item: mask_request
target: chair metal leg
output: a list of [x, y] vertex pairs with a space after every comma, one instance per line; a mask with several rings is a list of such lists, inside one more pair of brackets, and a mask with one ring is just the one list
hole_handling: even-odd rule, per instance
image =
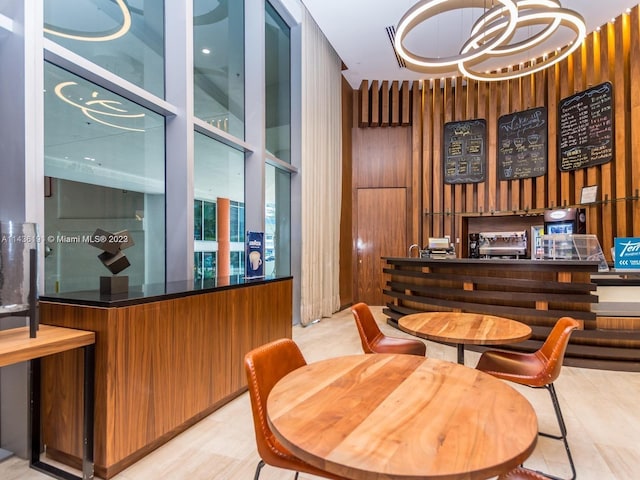
[[[572, 473], [572, 477], [568, 480], [575, 480], [577, 475], [575, 467], [568, 443], [566, 426], [563, 417], [557, 395], [553, 384], [545, 386], [550, 395], [554, 408], [561, 434], [557, 435], [543, 432], [539, 432], [539, 435], [554, 439], [561, 440], [563, 441], [565, 449], [570, 465]], [[565, 480], [558, 477], [552, 476], [547, 473], [539, 472], [554, 480]]]
[[263, 460], [260, 460], [257, 465], [256, 470], [254, 476], [254, 480], [258, 480], [262, 467], [264, 467], [265, 463]]
[[[257, 465], [256, 470], [254, 476], [254, 480], [258, 480], [262, 468], [265, 466], [265, 462], [262, 460], [260, 460]], [[299, 472], [295, 472], [294, 480], [298, 480]]]

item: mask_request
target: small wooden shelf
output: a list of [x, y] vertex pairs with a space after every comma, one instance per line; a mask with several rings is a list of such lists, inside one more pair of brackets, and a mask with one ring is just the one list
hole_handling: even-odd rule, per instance
[[29, 338], [29, 327], [19, 327], [0, 331], [0, 367], [9, 365], [86, 346], [95, 343], [95, 332], [45, 325], [40, 325], [37, 338]]
[[[34, 469], [59, 479], [93, 480], [94, 476], [94, 418], [95, 352], [95, 332], [48, 325], [41, 325], [37, 337], [31, 336], [32, 331], [31, 327], [19, 327], [0, 331], [0, 367], [31, 360], [30, 379], [30, 425], [31, 445], [30, 466]], [[82, 348], [84, 353], [83, 376], [83, 418], [82, 447], [83, 453], [82, 478], [45, 462], [40, 459], [41, 445], [41, 421], [42, 417], [41, 402], [41, 371], [40, 358], [73, 350]]]

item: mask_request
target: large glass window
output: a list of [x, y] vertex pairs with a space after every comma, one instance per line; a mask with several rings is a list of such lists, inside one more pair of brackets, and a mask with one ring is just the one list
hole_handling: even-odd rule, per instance
[[266, 6], [266, 36], [265, 40], [266, 70], [266, 150], [280, 160], [291, 163], [291, 73], [290, 56], [291, 44], [289, 27], [271, 5], [267, 1]]
[[46, 37], [66, 48], [130, 82], [162, 98], [164, 97], [164, 2], [143, 0], [44, 0], [44, 31]]
[[290, 222], [291, 216], [291, 188], [290, 173], [267, 164], [265, 174], [265, 262], [264, 269], [265, 275], [289, 275], [291, 271], [290, 261], [291, 257], [291, 226]]
[[[230, 275], [243, 273], [244, 267], [244, 154], [200, 133], [195, 133], [194, 144], [194, 184], [195, 212], [200, 211], [200, 220], [195, 222], [194, 243], [195, 260], [194, 267], [196, 279], [206, 278], [207, 271], [216, 276], [222, 272], [228, 271]], [[219, 265], [223, 258], [222, 251], [229, 253], [229, 265]], [[208, 269], [208, 253], [211, 253], [212, 269]], [[223, 229], [219, 228], [221, 220], [229, 222]], [[195, 237], [200, 230], [201, 238]]]
[[202, 120], [239, 138], [244, 138], [244, 2], [235, 0], [194, 0], [194, 115]]
[[51, 64], [45, 63], [44, 70], [45, 194], [45, 292], [98, 289], [99, 277], [111, 274], [96, 256], [102, 252], [88, 244], [88, 239], [98, 228], [113, 233], [127, 230], [135, 244], [123, 251], [131, 265], [122, 273], [129, 276], [131, 286], [165, 281], [165, 151], [164, 118], [126, 99]]

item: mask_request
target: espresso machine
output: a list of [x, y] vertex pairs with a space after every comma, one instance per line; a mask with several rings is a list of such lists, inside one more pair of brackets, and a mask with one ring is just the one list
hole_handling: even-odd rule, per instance
[[469, 233], [468, 238], [469, 258], [480, 258], [480, 233]]
[[527, 232], [525, 230], [521, 231], [487, 232], [479, 232], [479, 258], [501, 258], [514, 259], [525, 258], [527, 255]]

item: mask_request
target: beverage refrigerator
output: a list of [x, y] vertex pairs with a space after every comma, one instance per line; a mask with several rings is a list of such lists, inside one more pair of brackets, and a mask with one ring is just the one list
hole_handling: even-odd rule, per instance
[[566, 209], [556, 209], [545, 212], [544, 217], [544, 233], [548, 235], [551, 234], [586, 234], [586, 216], [585, 209], [581, 208], [568, 208]]

